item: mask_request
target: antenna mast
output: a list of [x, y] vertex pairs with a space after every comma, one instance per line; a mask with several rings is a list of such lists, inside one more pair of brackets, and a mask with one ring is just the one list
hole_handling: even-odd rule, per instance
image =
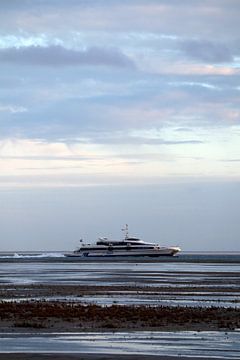
[[125, 225], [125, 228], [122, 229], [122, 231], [125, 231], [125, 239], [128, 239], [129, 234], [128, 231], [128, 224]]

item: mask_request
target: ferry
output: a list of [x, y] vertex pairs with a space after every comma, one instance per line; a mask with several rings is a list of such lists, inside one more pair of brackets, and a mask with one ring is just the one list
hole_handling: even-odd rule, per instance
[[125, 228], [121, 230], [125, 232], [125, 237], [121, 240], [111, 240], [107, 238], [99, 238], [95, 244], [84, 244], [83, 239], [80, 240], [81, 246], [71, 253], [64, 255], [70, 257], [139, 257], [146, 256], [150, 257], [169, 256], [174, 256], [182, 250], [177, 246], [169, 246], [171, 247], [162, 246], [152, 243], [146, 242], [140, 239], [135, 237], [129, 236], [128, 229], [128, 225], [126, 224]]

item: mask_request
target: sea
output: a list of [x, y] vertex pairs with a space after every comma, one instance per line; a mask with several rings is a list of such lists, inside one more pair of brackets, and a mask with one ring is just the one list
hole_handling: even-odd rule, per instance
[[[58, 301], [77, 302], [87, 304], [94, 303], [103, 306], [109, 306], [113, 304], [126, 305], [211, 307], [232, 308], [240, 308], [240, 252], [183, 252], [174, 257], [143, 258], [73, 258], [65, 257], [65, 251], [51, 252], [27, 252], [0, 252], [0, 287], [6, 288], [1, 296], [0, 301], [25, 301], [30, 299], [22, 294], [9, 295], [7, 290], [20, 286], [27, 289], [34, 285], [91, 286], [122, 287], [122, 291], [108, 291], [106, 295], [80, 295], [48, 294], [32, 296], [30, 300]], [[31, 333], [31, 337], [23, 332], [6, 333], [0, 330], [0, 352], [9, 353], [14, 352], [51, 352], [129, 354], [170, 355], [197, 357], [229, 359], [240, 359], [240, 328], [233, 331], [205, 331], [201, 332], [187, 331], [170, 332], [150, 331], [113, 332], [69, 333], [63, 332], [59, 333], [43, 334], [37, 331]], [[161, 288], [161, 296], [158, 295]]]

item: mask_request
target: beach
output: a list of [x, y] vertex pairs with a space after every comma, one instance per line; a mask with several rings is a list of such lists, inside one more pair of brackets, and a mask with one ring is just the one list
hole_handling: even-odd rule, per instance
[[[162, 360], [179, 360], [179, 357], [175, 356], [162, 356], [156, 355], [158, 356], [150, 355], [133, 355], [103, 354], [99, 355], [95, 354], [49, 354], [51, 353], [43, 354], [28, 354], [24, 353], [22, 354], [0, 354], [0, 360], [58, 360], [114, 360], [112, 359], [121, 360], [157, 360], [155, 359]], [[181, 360], [192, 360], [196, 358], [190, 357], [182, 357], [181, 355]], [[207, 359], [199, 356], [198, 360], [205, 360]], [[222, 358], [215, 358], [215, 360], [222, 360]]]
[[0, 330], [6, 332], [13, 331], [37, 329], [43, 331], [66, 331], [70, 332], [79, 331], [99, 331], [110, 330], [114, 331], [131, 330], [152, 330], [169, 331], [186, 330], [203, 331], [210, 330], [214, 331], [219, 330], [232, 330], [240, 328], [240, 309], [204, 308], [176, 307], [170, 307], [162, 306], [158, 307], [142, 306], [129, 306], [113, 305], [105, 307], [93, 304], [88, 305], [71, 302], [60, 302], [32, 301], [16, 302], [0, 302]]
[[[144, 355], [130, 355], [108, 354], [70, 354], [66, 353], [60, 354], [53, 354], [49, 353], [43, 354], [33, 354], [23, 353], [21, 354], [15, 353], [11, 354], [0, 354], [0, 360], [115, 360], [113, 359], [120, 360], [175, 360], [179, 360], [178, 356]], [[182, 357], [181, 355], [181, 360], [194, 360], [196, 357]], [[206, 360], [206, 357], [198, 357], [198, 360]], [[214, 360], [222, 360], [222, 358], [215, 357]]]
[[212, 356], [227, 359], [237, 359], [240, 352], [238, 345], [240, 338], [240, 289], [239, 274], [240, 266], [238, 262], [201, 263], [197, 262], [134, 262], [69, 262], [64, 259], [41, 261], [37, 258], [27, 259], [0, 262], [1, 279], [0, 284], [0, 359], [108, 359], [178, 359], [191, 359]]

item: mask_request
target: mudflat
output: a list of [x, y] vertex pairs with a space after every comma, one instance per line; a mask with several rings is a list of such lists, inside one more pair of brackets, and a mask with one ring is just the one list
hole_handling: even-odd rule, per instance
[[208, 308], [184, 307], [148, 306], [123, 306], [119, 305], [103, 306], [93, 304], [85, 305], [78, 302], [40, 301], [24, 301], [20, 302], [12, 301], [4, 301], [0, 303], [0, 332], [7, 331], [36, 330], [45, 332], [58, 331], [98, 331], [145, 330], [165, 331], [188, 330], [202, 331], [207, 330], [233, 330], [240, 327], [240, 309], [230, 308], [218, 308], [214, 307]]
[[[123, 354], [88, 354], [90, 353], [82, 354], [76, 354], [60, 353], [62, 354], [56, 353], [35, 354], [27, 353], [13, 353], [11, 354], [0, 354], [0, 360], [158, 360], [180, 360], [178, 359], [185, 360], [196, 360], [196, 357], [186, 356], [188, 357], [182, 356], [180, 358], [177, 356], [146, 355], [132, 354], [133, 355]], [[197, 360], [206, 360], [206, 357], [197, 357]], [[218, 358], [214, 357], [214, 360], [222, 360], [222, 358]], [[227, 358], [224, 359], [227, 360]]]
[[[19, 263], [3, 268], [4, 280], [0, 285], [0, 331], [2, 338], [3, 350], [24, 351], [20, 353], [0, 353], [0, 360], [53, 360], [96, 359], [143, 360], [148, 359], [173, 360], [181, 358], [183, 360], [204, 359], [203, 354], [208, 354], [208, 347], [213, 352], [212, 341], [214, 342], [214, 360], [224, 353], [225, 360], [230, 352], [238, 352], [239, 331], [232, 331], [240, 328], [240, 320], [239, 293], [240, 295], [238, 265], [211, 265], [211, 267], [199, 264], [190, 267], [184, 266], [164, 269], [152, 265], [147, 269], [138, 263], [133, 269], [124, 265], [100, 267], [91, 264], [76, 267], [71, 264], [60, 263], [56, 265], [48, 262], [48, 268], [42, 264], [21, 264], [21, 271], [18, 276]], [[155, 353], [150, 344], [149, 353], [145, 344], [145, 332], [170, 332], [180, 346], [176, 351], [163, 351], [160, 347]], [[107, 335], [111, 333], [114, 339], [121, 341], [121, 332], [137, 334], [146, 353], [142, 354], [136, 342], [136, 349], [140, 354], [121, 352], [112, 354], [119, 349], [111, 345], [114, 340]], [[104, 339], [106, 347], [102, 349], [106, 354], [97, 352], [97, 346], [89, 346], [84, 349], [80, 346], [73, 347], [74, 342], [68, 341], [71, 337], [84, 344], [85, 333], [89, 333], [86, 338], [91, 340], [95, 333]], [[194, 345], [185, 352], [180, 351], [182, 346], [188, 345], [188, 335], [180, 332], [194, 331]], [[221, 347], [226, 338], [228, 346], [226, 350]], [[87, 353], [69, 353], [74, 350], [85, 351]], [[44, 341], [47, 345], [52, 342], [52, 347], [44, 346]], [[213, 339], [215, 330], [218, 335]], [[29, 335], [33, 339], [29, 344]], [[64, 333], [68, 335], [61, 340]], [[202, 331], [207, 332], [205, 337]], [[55, 339], [57, 333], [60, 337]]]

